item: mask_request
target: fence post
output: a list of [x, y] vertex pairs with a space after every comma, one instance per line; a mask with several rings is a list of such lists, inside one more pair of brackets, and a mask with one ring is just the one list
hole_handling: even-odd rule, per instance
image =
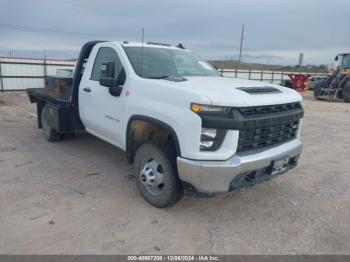
[[283, 83], [283, 78], [284, 74], [285, 73], [281, 72], [281, 83]]
[[262, 69], [261, 74], [260, 80], [262, 83], [263, 79], [263, 71]]
[[44, 79], [46, 77], [47, 73], [46, 60], [46, 55], [44, 58], [44, 65], [43, 63], [44, 67]]
[[273, 83], [274, 79], [274, 71], [272, 71], [271, 78], [271, 83]]
[[1, 90], [0, 88], [1, 92], [4, 92], [3, 80], [2, 69], [2, 65], [0, 60], [0, 80]]
[[250, 80], [251, 78], [251, 69], [249, 69], [248, 79]]
[[44, 74], [43, 83], [44, 81], [43, 86], [45, 86], [45, 79], [47, 75], [47, 67], [46, 62], [47, 64], [46, 59], [46, 53], [45, 51], [44, 60], [44, 64], [43, 62], [44, 70]]

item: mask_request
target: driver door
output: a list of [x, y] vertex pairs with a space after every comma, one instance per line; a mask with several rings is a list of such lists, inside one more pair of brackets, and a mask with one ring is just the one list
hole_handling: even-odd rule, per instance
[[91, 76], [85, 80], [81, 90], [79, 90], [79, 100], [80, 116], [88, 132], [109, 142], [120, 147], [122, 139], [122, 112], [123, 96], [115, 96], [110, 93], [108, 87], [102, 86], [99, 82], [101, 75], [101, 70], [103, 70], [103, 64], [110, 63], [114, 63], [114, 77], [117, 78], [124, 69], [120, 59], [116, 51], [111, 47], [99, 47], [93, 66]]

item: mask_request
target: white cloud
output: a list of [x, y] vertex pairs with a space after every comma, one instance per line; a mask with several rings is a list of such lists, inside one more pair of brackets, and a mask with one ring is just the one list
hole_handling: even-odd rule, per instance
[[[103, 0], [99, 1], [85, 0], [63, 0], [57, 1], [35, 0], [28, 1], [20, 0], [3, 0], [0, 12], [0, 51], [13, 49], [24, 50], [78, 50], [85, 41], [96, 39], [140, 40], [141, 28], [145, 27], [147, 40], [175, 43], [181, 42], [198, 53], [205, 58], [211, 59], [237, 57], [241, 26], [244, 22], [246, 30], [243, 54], [246, 58], [262, 61], [266, 60], [267, 56], [272, 56], [271, 63], [297, 64], [299, 53], [303, 52], [305, 56], [305, 63], [330, 63], [336, 54], [345, 50], [350, 44], [350, 36], [341, 26], [349, 23], [348, 12], [350, 8], [350, 1], [346, 0], [321, 1], [317, 0], [283, 0], [241, 0], [233, 1], [225, 0], [211, 1], [207, 0], [177, 1], [164, 0], [144, 1], [140, 0], [120, 1]], [[22, 25], [68, 31], [77, 32], [77, 34], [48, 33], [40, 33], [5, 30], [1, 23]], [[342, 8], [337, 8], [336, 15], [332, 14], [335, 6]]]

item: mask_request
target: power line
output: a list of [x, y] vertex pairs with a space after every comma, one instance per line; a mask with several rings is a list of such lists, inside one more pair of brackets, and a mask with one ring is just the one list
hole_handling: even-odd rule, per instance
[[82, 36], [86, 36], [103, 37], [103, 36], [95, 34], [80, 32], [67, 31], [55, 29], [38, 27], [26, 26], [22, 25], [18, 25], [10, 24], [0, 23], [0, 27], [7, 30], [22, 31], [40, 33], [52, 33], [67, 34], [75, 36], [79, 35]]

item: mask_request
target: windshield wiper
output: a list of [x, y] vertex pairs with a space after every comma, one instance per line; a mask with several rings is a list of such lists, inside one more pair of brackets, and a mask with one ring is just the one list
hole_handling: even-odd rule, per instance
[[187, 79], [183, 77], [177, 76], [170, 76], [165, 75], [161, 76], [148, 76], [144, 78], [151, 79], [162, 79], [172, 81], [178, 82], [183, 81], [187, 81]]

